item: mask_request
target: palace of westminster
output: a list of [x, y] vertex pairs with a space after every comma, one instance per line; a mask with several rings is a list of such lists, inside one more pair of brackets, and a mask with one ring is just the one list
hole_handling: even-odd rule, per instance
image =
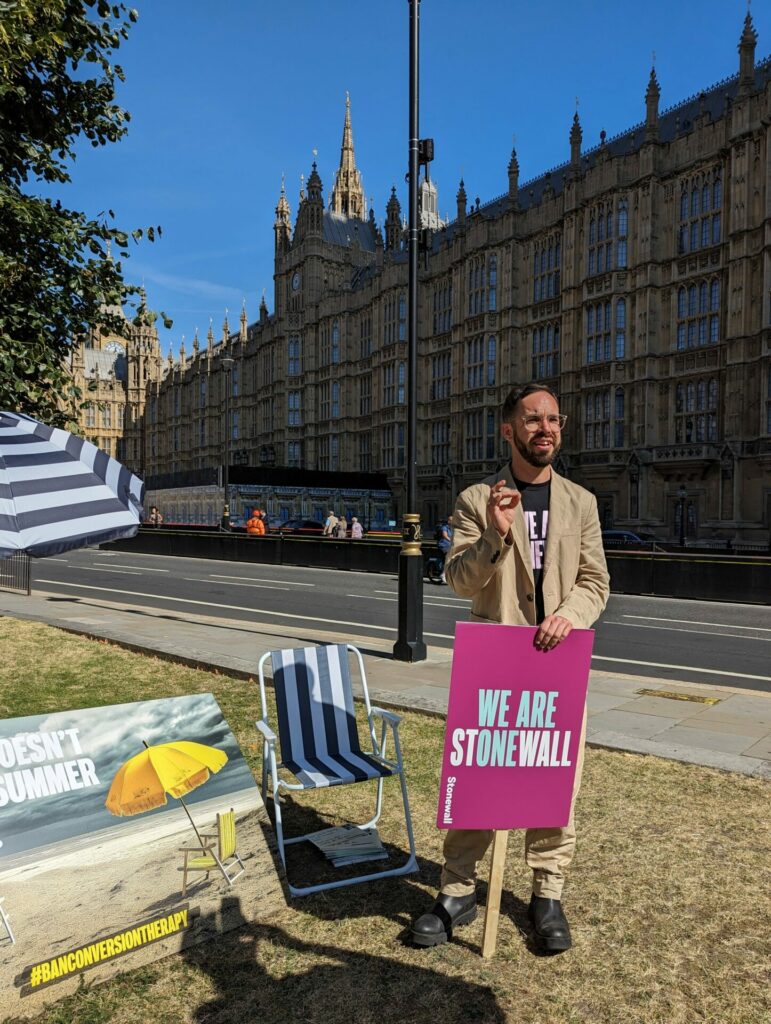
[[[421, 224], [432, 229], [432, 248], [421, 270], [418, 351], [418, 510], [428, 526], [450, 511], [457, 491], [493, 472], [507, 457], [499, 435], [499, 409], [511, 387], [536, 379], [555, 388], [568, 418], [556, 469], [595, 492], [603, 524], [677, 538], [683, 514], [687, 535], [704, 541], [767, 544], [771, 525], [771, 59], [755, 64], [756, 33], [748, 13], [740, 39], [738, 74], [665, 111], [659, 111], [660, 89], [653, 69], [644, 95], [645, 120], [583, 152], [578, 113], [569, 132], [569, 161], [528, 182], [520, 182], [516, 152], [510, 156], [507, 191], [489, 202], [470, 201], [461, 180], [454, 221], [439, 220], [435, 185], [421, 183]], [[274, 313], [263, 302], [253, 324], [242, 310], [239, 330], [192, 341], [192, 350], [164, 360], [152, 323], [127, 326], [125, 338], [94, 336], [73, 346], [73, 372], [82, 383], [96, 382], [92, 404], [83, 413], [82, 431], [146, 479], [151, 495], [167, 514], [180, 504], [181, 486], [211, 477], [223, 459], [226, 429], [232, 459], [257, 472], [293, 466], [295, 486], [260, 492], [270, 514], [315, 515], [327, 505], [302, 486], [302, 471], [344, 472], [389, 482], [392, 516], [402, 511], [406, 445], [407, 263], [404, 221], [394, 188], [381, 229], [367, 204], [354, 149], [347, 101], [340, 164], [327, 204], [315, 163], [301, 193], [294, 223], [283, 184], [276, 209]], [[191, 488], [188, 508], [202, 520], [207, 488]]]

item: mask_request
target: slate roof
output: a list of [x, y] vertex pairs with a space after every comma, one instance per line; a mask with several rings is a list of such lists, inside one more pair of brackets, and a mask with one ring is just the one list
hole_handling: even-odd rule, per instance
[[357, 241], [362, 249], [374, 253], [376, 244], [375, 226], [373, 222], [358, 219], [335, 213], [326, 208], [323, 213], [323, 237], [325, 242], [336, 245], [348, 247]]

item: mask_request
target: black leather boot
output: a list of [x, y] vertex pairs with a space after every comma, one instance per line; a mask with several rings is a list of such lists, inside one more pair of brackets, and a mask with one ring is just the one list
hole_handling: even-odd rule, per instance
[[561, 906], [560, 900], [541, 897], [532, 894], [529, 910], [534, 929], [534, 937], [537, 947], [543, 952], [561, 952], [570, 949], [572, 944], [569, 926]]
[[454, 928], [472, 922], [476, 916], [476, 893], [461, 897], [455, 897], [439, 893], [431, 910], [418, 918], [413, 924], [411, 930], [411, 938], [416, 945], [425, 947], [432, 946], [446, 942], [452, 935]]

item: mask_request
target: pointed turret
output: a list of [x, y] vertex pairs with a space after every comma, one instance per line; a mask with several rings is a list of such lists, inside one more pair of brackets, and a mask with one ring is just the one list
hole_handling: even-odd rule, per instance
[[211, 356], [213, 348], [214, 341], [213, 330], [213, 322], [211, 317], [209, 327], [207, 334], [207, 350], [209, 355]]
[[513, 147], [508, 167], [509, 197], [512, 205], [516, 206], [518, 194], [519, 165], [515, 147]]
[[461, 178], [458, 191], [456, 195], [457, 209], [457, 220], [460, 225], [465, 225], [467, 204], [467, 195], [465, 189], [463, 177]]
[[265, 297], [265, 289], [263, 289], [262, 294], [261, 300], [259, 308], [259, 318], [261, 322], [267, 320], [268, 316], [268, 310]]
[[193, 359], [197, 358], [199, 351], [199, 344], [198, 329], [196, 326], [192, 345], [193, 349]]
[[230, 332], [228, 318], [228, 309], [226, 308], [223, 322], [222, 333], [222, 342], [224, 346], [227, 346], [230, 336]]
[[186, 351], [184, 341], [184, 334], [181, 340], [179, 352], [179, 361], [180, 369], [184, 370], [186, 366]]
[[580, 166], [581, 154], [582, 132], [578, 112], [577, 110], [574, 115], [570, 136], [571, 166], [574, 170], [578, 170]]
[[275, 254], [278, 255], [287, 252], [291, 244], [291, 213], [285, 190], [285, 181], [282, 174], [281, 192], [275, 212], [277, 217], [274, 222]]
[[386, 207], [385, 240], [386, 249], [391, 252], [399, 249], [401, 233], [401, 209], [395, 187], [396, 186], [392, 186], [392, 192]]
[[245, 305], [245, 300], [244, 298], [240, 315], [239, 330], [239, 339], [242, 344], [245, 344], [247, 340], [247, 315]]
[[754, 27], [751, 15], [748, 9], [745, 20], [743, 32], [738, 45], [738, 50], [740, 59], [739, 80], [739, 96], [746, 95], [752, 91], [754, 80], [754, 73], [755, 51], [757, 40], [757, 33]]
[[329, 200], [329, 208], [335, 213], [364, 220], [366, 214], [366, 200], [360, 172], [356, 167], [351, 125], [349, 93], [346, 93], [346, 106], [341, 151], [340, 164]]
[[307, 182], [307, 196], [302, 199], [298, 213], [297, 224], [295, 234], [295, 241], [299, 241], [306, 236], [313, 234], [319, 235], [322, 233], [323, 211], [322, 181], [318, 173], [317, 166], [314, 159], [311, 173]]
[[645, 97], [646, 103], [646, 122], [645, 135], [646, 141], [655, 141], [658, 137], [658, 115], [660, 95], [660, 89], [656, 74], [655, 67], [652, 67]]

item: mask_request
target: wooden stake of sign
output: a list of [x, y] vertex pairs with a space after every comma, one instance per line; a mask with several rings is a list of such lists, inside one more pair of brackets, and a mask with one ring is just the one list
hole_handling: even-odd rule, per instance
[[487, 898], [482, 947], [482, 957], [487, 958], [493, 957], [496, 950], [502, 887], [508, 839], [508, 830], [496, 830], [494, 834], [490, 875]]

